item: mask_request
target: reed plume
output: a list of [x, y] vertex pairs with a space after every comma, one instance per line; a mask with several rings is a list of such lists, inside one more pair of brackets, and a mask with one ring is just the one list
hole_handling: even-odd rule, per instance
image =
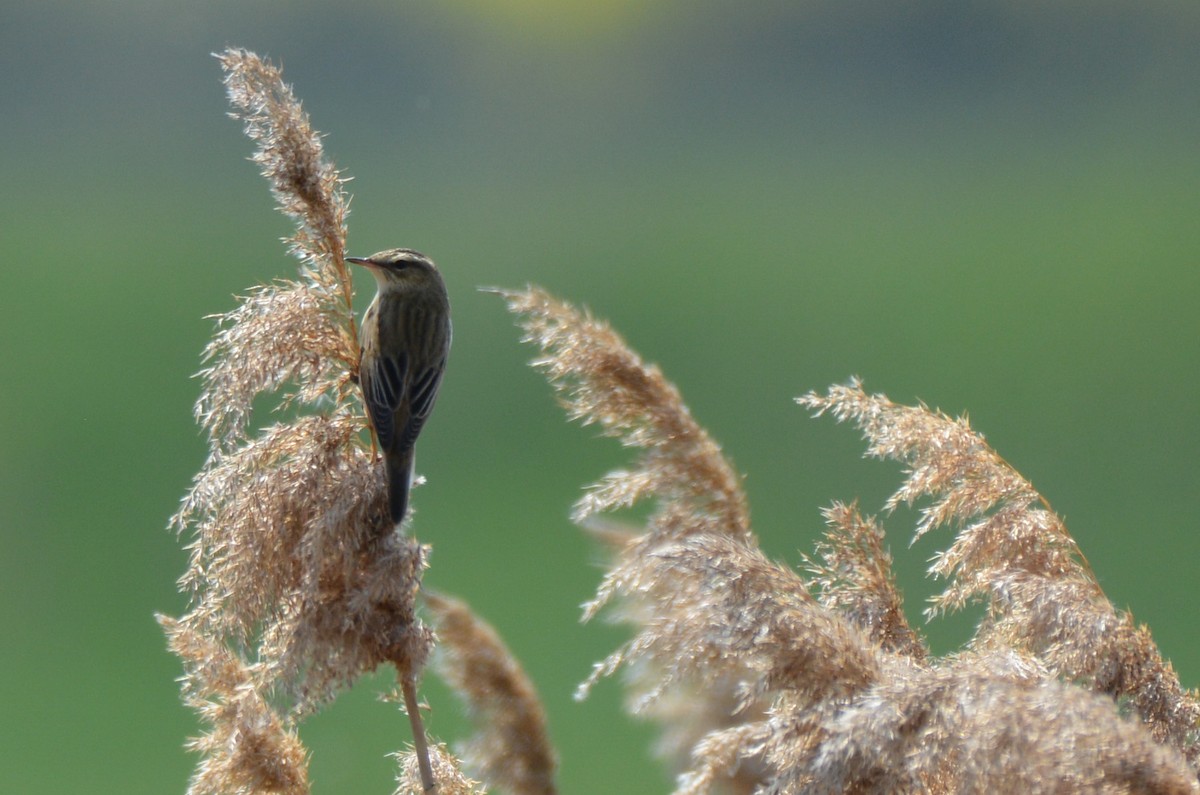
[[811, 393], [798, 400], [803, 406], [856, 424], [868, 440], [868, 456], [894, 459], [905, 465], [905, 481], [887, 502], [889, 507], [931, 498], [922, 508], [914, 538], [947, 524], [956, 529], [955, 541], [935, 559], [930, 573], [950, 580], [945, 590], [934, 599], [933, 611], [958, 609], [974, 599], [987, 604], [988, 616], [971, 643], [977, 647], [1006, 646], [1033, 655], [1057, 677], [1087, 683], [1091, 689], [1128, 704], [1157, 739], [1183, 752], [1194, 767], [1200, 767], [1200, 704], [1195, 693], [1184, 690], [1169, 662], [1163, 659], [1146, 628], [1137, 626], [1129, 613], [1112, 606], [1065, 525], [1041, 495], [961, 419], [954, 419], [927, 408], [896, 405], [881, 395], [867, 395], [856, 379], [845, 385], [831, 388], [825, 396]]
[[463, 601], [427, 592], [424, 600], [433, 618], [438, 638], [438, 646], [433, 669], [463, 699], [477, 729], [475, 736], [461, 745], [458, 752], [464, 768], [476, 775], [488, 786], [513, 795], [556, 795], [557, 756], [550, 741], [545, 711], [531, 681], [494, 629], [480, 618]]
[[[428, 551], [416, 539], [395, 532], [387, 517], [382, 469], [365, 441], [366, 420], [354, 386], [359, 349], [352, 311], [353, 286], [343, 258], [348, 202], [339, 173], [325, 158], [320, 140], [278, 69], [246, 50], [230, 49], [219, 55], [233, 112], [257, 147], [253, 158], [269, 182], [279, 210], [296, 222], [287, 248], [300, 262], [298, 277], [254, 289], [218, 320], [215, 336], [205, 352], [196, 416], [209, 441], [209, 456], [171, 523], [180, 534], [190, 536], [191, 561], [180, 585], [192, 597], [189, 611], [178, 620], [162, 619], [172, 647], [186, 662], [185, 697], [214, 728], [191, 746], [203, 754], [190, 793], [306, 791], [305, 755], [294, 732], [299, 718], [326, 703], [341, 688], [382, 664], [395, 665], [402, 682], [415, 682], [432, 646], [432, 633], [416, 616], [416, 596]], [[255, 428], [256, 407], [268, 397], [288, 419]], [[276, 779], [261, 772], [279, 769]]]

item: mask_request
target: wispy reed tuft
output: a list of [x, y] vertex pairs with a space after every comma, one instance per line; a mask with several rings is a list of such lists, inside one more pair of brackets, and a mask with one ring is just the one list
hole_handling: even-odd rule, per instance
[[817, 544], [816, 551], [819, 559], [805, 557], [812, 584], [817, 589], [819, 602], [825, 607], [842, 613], [886, 650], [897, 652], [920, 662], [928, 656], [928, 650], [923, 640], [909, 624], [903, 610], [903, 598], [896, 585], [891, 556], [885, 547], [884, 530], [873, 517], [862, 518], [854, 504], [835, 503], [823, 511], [826, 522], [825, 540]]
[[[749, 511], [738, 475], [722, 455], [720, 448], [693, 418], [676, 389], [655, 366], [645, 364], [610, 327], [535, 287], [524, 291], [499, 291], [524, 328], [526, 341], [537, 344], [545, 355], [534, 362], [557, 390], [570, 419], [599, 425], [603, 434], [621, 439], [624, 445], [644, 450], [632, 469], [613, 472], [591, 487], [575, 505], [573, 517], [578, 523], [606, 510], [628, 507], [645, 498], [658, 498], [655, 512], [648, 523], [648, 544], [699, 533], [719, 533], [745, 538], [749, 533]], [[618, 563], [588, 607], [588, 615], [594, 614], [616, 590], [624, 573], [635, 574]], [[639, 557], [645, 549], [640, 544], [622, 551], [619, 562]]]
[[210, 366], [201, 372], [204, 386], [196, 407], [197, 418], [208, 433], [215, 452], [229, 449], [243, 443], [257, 394], [275, 392], [286, 385], [296, 390], [290, 397], [311, 405], [325, 397], [341, 403], [348, 379], [357, 369], [358, 345], [352, 308], [353, 285], [343, 258], [349, 200], [338, 171], [325, 159], [320, 139], [277, 68], [246, 50], [228, 49], [219, 55], [234, 119], [243, 120], [246, 133], [258, 146], [252, 158], [268, 181], [279, 210], [296, 222], [296, 230], [287, 241], [290, 252], [301, 261], [299, 279], [255, 288], [234, 311], [218, 317], [218, 332], [204, 354]]
[[185, 703], [196, 711], [210, 728], [205, 734], [190, 741], [187, 748], [202, 755], [202, 759], [190, 783], [188, 795], [223, 795], [230, 792], [275, 793], [282, 795], [307, 795], [309, 788], [307, 772], [307, 752], [286, 719], [280, 717], [262, 696], [255, 682], [255, 672], [227, 648], [176, 620], [160, 616], [159, 621], [168, 636], [171, 650], [183, 660], [186, 672], [182, 680]]

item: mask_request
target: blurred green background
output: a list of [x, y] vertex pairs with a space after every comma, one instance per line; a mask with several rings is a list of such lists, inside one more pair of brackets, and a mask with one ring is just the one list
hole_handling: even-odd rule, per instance
[[[190, 413], [210, 314], [231, 309], [236, 292], [295, 271], [277, 239], [289, 232], [247, 156], [252, 147], [228, 117], [213, 51], [236, 44], [280, 60], [337, 164], [354, 178], [350, 247], [357, 254], [403, 244], [429, 252], [443, 268], [454, 300], [455, 348], [437, 412], [421, 440], [416, 533], [435, 547], [428, 583], [468, 599], [502, 632], [541, 688], [561, 755], [564, 793], [665, 792], [671, 784], [647, 753], [650, 730], [623, 717], [615, 682], [577, 705], [571, 690], [622, 636], [617, 627], [578, 625], [578, 609], [598, 580], [595, 553], [566, 520], [580, 487], [626, 459], [617, 444], [565, 422], [500, 301], [475, 287], [538, 283], [609, 318], [648, 359], [659, 363], [744, 474], [758, 530], [770, 554], [794, 563], [820, 531], [819, 507], [858, 496], [872, 513], [899, 482], [896, 465], [863, 461], [856, 431], [806, 417], [791, 398], [859, 373], [869, 389], [963, 413], [1065, 516], [1112, 599], [1147, 623], [1188, 686], [1200, 681], [1200, 639], [1194, 631], [1200, 302], [1200, 4], [1136, 0], [1091, 3], [813, 2], [446, 0], [439, 2], [102, 2], [9, 0], [0, 11], [0, 146], [4, 386], [0, 394], [0, 792], [182, 793], [195, 760], [180, 748], [197, 724], [177, 699], [178, 660], [168, 655], [152, 614], [185, 609], [174, 585], [187, 556], [164, 526], [205, 455]], [[388, 793], [407, 724], [393, 706], [375, 702], [384, 678], [364, 682], [304, 727], [316, 793]], [[920, 575], [946, 531], [908, 547], [912, 513], [887, 519], [914, 620], [935, 587]], [[457, 703], [431, 684], [432, 730], [446, 740], [463, 736]], [[970, 618], [929, 627], [936, 649], [953, 649], [969, 632]]]

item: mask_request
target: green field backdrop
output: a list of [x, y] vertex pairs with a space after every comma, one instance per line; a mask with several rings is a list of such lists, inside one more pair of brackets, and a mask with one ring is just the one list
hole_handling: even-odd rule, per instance
[[[620, 628], [577, 621], [599, 577], [595, 552], [566, 519], [581, 487], [626, 459], [618, 444], [566, 423], [500, 300], [476, 288], [537, 283], [610, 319], [646, 358], [659, 364], [745, 476], [756, 528], [770, 555], [795, 564], [821, 531], [819, 507], [855, 497], [873, 514], [900, 480], [896, 465], [863, 460], [856, 432], [799, 410], [792, 397], [860, 374], [870, 390], [963, 413], [1063, 514], [1113, 601], [1146, 623], [1189, 687], [1200, 682], [1197, 592], [1200, 388], [1200, 4], [1187, 2], [975, 3], [466, 0], [334, 3], [16, 0], [0, 10], [0, 340], [0, 793], [183, 793], [194, 762], [181, 746], [198, 725], [178, 701], [179, 662], [167, 653], [153, 613], [184, 611], [175, 586], [187, 556], [165, 525], [206, 453], [191, 414], [210, 314], [232, 309], [234, 294], [295, 271], [278, 240], [290, 231], [248, 158], [252, 148], [227, 113], [214, 51], [240, 45], [280, 61], [337, 165], [353, 178], [350, 250], [359, 255], [402, 244], [426, 251], [442, 266], [454, 302], [455, 346], [437, 410], [421, 439], [414, 531], [434, 549], [427, 583], [471, 601], [502, 633], [541, 689], [562, 760], [563, 793], [666, 793], [672, 784], [648, 752], [653, 732], [623, 715], [616, 681], [576, 704], [571, 691], [622, 637]], [[315, 793], [388, 793], [408, 725], [394, 705], [376, 701], [388, 678], [367, 679], [304, 727]], [[885, 519], [914, 621], [937, 586], [921, 576], [946, 531], [909, 546], [913, 513]], [[452, 742], [465, 731], [454, 697], [430, 684], [431, 731]], [[953, 650], [970, 632], [972, 615], [927, 627], [936, 650]], [[374, 290], [362, 273], [360, 308]]]

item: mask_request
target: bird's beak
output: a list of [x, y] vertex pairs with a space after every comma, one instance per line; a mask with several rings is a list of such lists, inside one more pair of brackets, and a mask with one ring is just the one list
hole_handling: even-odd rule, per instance
[[363, 265], [368, 265], [372, 264], [369, 259], [357, 257], [344, 257], [344, 261], [356, 264]]

